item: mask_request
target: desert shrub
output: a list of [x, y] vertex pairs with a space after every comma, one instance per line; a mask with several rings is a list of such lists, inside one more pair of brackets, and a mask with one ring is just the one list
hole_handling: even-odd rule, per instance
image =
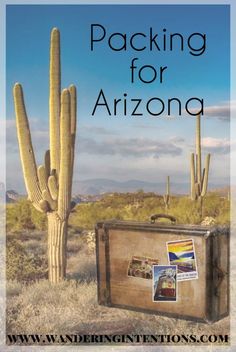
[[47, 248], [47, 244], [45, 240], [46, 236], [42, 237], [37, 236], [37, 234], [33, 233], [34, 237], [26, 240], [24, 240], [24, 236], [17, 236], [18, 241], [19, 240], [22, 239], [21, 243], [23, 247], [29, 255], [31, 253], [35, 255], [44, 256], [46, 255]]
[[[135, 193], [116, 193], [104, 196], [100, 201], [87, 203], [82, 203], [76, 206], [69, 219], [69, 234], [81, 233], [82, 229], [93, 229], [97, 222], [109, 219], [127, 220], [148, 221], [153, 213], [168, 213], [176, 217], [178, 223], [191, 224], [198, 224], [202, 222], [199, 214], [198, 203], [193, 201], [187, 196], [171, 196], [170, 203], [170, 208], [166, 210], [162, 196], [155, 195], [154, 193], [145, 193], [140, 191]], [[14, 231], [29, 230], [33, 229], [46, 230], [46, 216], [36, 211], [29, 201], [23, 199], [16, 203], [7, 206], [7, 230]], [[203, 202], [203, 218], [209, 216], [214, 218], [217, 224], [229, 224], [230, 208], [229, 200], [214, 193], [208, 193]]]
[[34, 225], [35, 229], [40, 230], [46, 230], [47, 228], [47, 216], [43, 213], [41, 213], [32, 206], [30, 202], [31, 210], [31, 218], [32, 222]]
[[79, 255], [75, 256], [75, 255], [68, 258], [67, 267], [67, 278], [70, 279], [75, 279], [79, 282], [84, 282], [88, 283], [93, 282], [96, 280], [96, 263], [94, 253], [89, 254], [89, 255], [83, 250], [84, 251], [80, 251]]
[[226, 197], [221, 197], [214, 193], [212, 193], [207, 196], [205, 200], [204, 212], [205, 216], [210, 216], [215, 218], [217, 224], [229, 224], [230, 222], [230, 203]]
[[44, 230], [46, 227], [46, 218], [45, 214], [38, 212], [27, 199], [23, 198], [17, 202], [12, 204], [8, 204], [6, 208], [6, 223], [7, 231], [21, 231], [22, 229], [29, 230], [35, 229]]
[[170, 214], [176, 217], [178, 223], [189, 224], [196, 224], [201, 222], [200, 215], [199, 217], [198, 207], [196, 203], [192, 201], [189, 197], [177, 197], [171, 199], [170, 208], [169, 210]]
[[83, 236], [73, 236], [75, 237], [68, 236], [67, 247], [67, 255], [69, 256], [80, 251], [83, 248], [85, 241], [82, 237]]
[[10, 204], [7, 206], [6, 213], [6, 220], [7, 230], [16, 230], [14, 231], [21, 230], [22, 228], [27, 229], [34, 229], [34, 225], [31, 218], [31, 208], [30, 204], [27, 200], [23, 199], [14, 204]]
[[16, 296], [20, 294], [22, 290], [23, 284], [21, 282], [14, 280], [8, 280], [6, 284], [6, 295], [8, 298]]
[[[187, 196], [171, 196], [170, 204], [170, 208], [166, 210], [162, 197], [151, 193], [135, 192], [137, 193], [124, 193], [126, 194], [115, 193], [111, 195], [104, 196], [99, 202], [79, 204], [76, 208], [70, 219], [70, 225], [92, 230], [97, 222], [114, 218], [122, 220], [126, 220], [149, 221], [151, 215], [155, 213], [168, 213], [176, 217], [178, 223], [189, 224], [200, 224], [202, 220], [200, 217], [199, 206], [198, 202], [194, 202]], [[229, 208], [229, 201], [215, 193], [209, 193], [203, 203], [203, 218], [209, 216], [214, 218], [217, 224], [228, 224], [230, 215]]]
[[7, 280], [30, 281], [35, 280], [46, 277], [46, 258], [37, 254], [28, 253], [22, 244], [18, 240], [14, 239], [8, 239], [6, 249], [6, 274]]

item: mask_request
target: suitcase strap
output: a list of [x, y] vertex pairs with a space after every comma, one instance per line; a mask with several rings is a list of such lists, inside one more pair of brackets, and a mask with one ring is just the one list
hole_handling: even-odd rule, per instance
[[163, 218], [167, 219], [171, 221], [171, 223], [176, 223], [176, 218], [173, 216], [166, 214], [154, 214], [152, 215], [151, 215], [150, 219], [151, 223], [155, 223], [156, 220], [162, 218]]

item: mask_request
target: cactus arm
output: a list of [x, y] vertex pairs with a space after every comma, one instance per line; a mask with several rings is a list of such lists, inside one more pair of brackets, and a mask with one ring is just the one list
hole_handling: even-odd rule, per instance
[[164, 203], [167, 209], [169, 207], [170, 197], [170, 178], [171, 177], [167, 176], [166, 189], [166, 193], [163, 197], [164, 201]]
[[76, 87], [74, 85], [70, 85], [69, 89], [71, 100], [70, 104], [71, 114], [71, 133], [75, 138], [76, 128], [76, 108], [77, 110], [76, 101], [77, 97], [76, 96]]
[[70, 96], [70, 103], [71, 123], [71, 185], [70, 194], [72, 194], [72, 182], [73, 178], [74, 160], [75, 145], [76, 127], [76, 122], [77, 118], [76, 114], [77, 108], [77, 103], [76, 105], [77, 98], [76, 87], [73, 85], [72, 84], [69, 88]]
[[[192, 200], [196, 200], [200, 198], [202, 198], [206, 195], [208, 183], [209, 168], [210, 162], [210, 154], [208, 154], [205, 163], [205, 167], [202, 173], [201, 168], [201, 116], [199, 115], [197, 116], [196, 125], [196, 152], [195, 157], [193, 153], [191, 155], [191, 198]], [[201, 201], [201, 215], [202, 213], [202, 199], [200, 199]]]
[[50, 208], [50, 210], [52, 210], [53, 211], [57, 209], [57, 202], [53, 200], [48, 190], [49, 189], [45, 190], [47, 189], [43, 190], [42, 195], [43, 199], [49, 204]]
[[76, 101], [77, 97], [76, 96], [76, 87], [73, 85], [72, 84], [69, 88], [71, 100], [70, 108], [71, 118], [71, 148], [72, 150], [71, 155], [72, 153], [71, 158], [72, 174], [73, 174], [74, 156], [75, 141], [76, 129], [76, 109], [77, 111]]
[[200, 190], [201, 188], [201, 194], [202, 192], [203, 187], [205, 176], [205, 171], [206, 171], [204, 166], [202, 173], [201, 182], [201, 186]]
[[201, 183], [201, 124], [200, 115], [197, 116], [196, 133], [196, 146], [197, 166], [197, 182], [200, 183]]
[[194, 200], [196, 199], [195, 184], [195, 157], [194, 153], [191, 153], [191, 162], [190, 166], [192, 167], [190, 167], [191, 173], [191, 199]]
[[31, 138], [30, 130], [24, 102], [23, 91], [21, 85], [17, 83], [15, 84], [13, 92], [16, 116], [16, 122], [20, 153], [23, 172], [26, 187], [28, 194], [29, 199], [33, 202], [34, 206], [40, 209], [39, 203], [42, 199], [37, 173], [37, 169], [35, 159]]
[[163, 196], [164, 202], [167, 206], [169, 203], [169, 195], [165, 195]]
[[197, 182], [198, 168], [198, 156], [199, 155], [195, 154], [195, 184]]
[[47, 150], [45, 154], [44, 160], [45, 166], [45, 170], [47, 178], [50, 176], [50, 150]]
[[48, 188], [47, 185], [47, 177], [45, 169], [46, 168], [42, 165], [41, 164], [38, 168], [37, 172], [38, 174], [39, 183], [41, 191], [42, 192]]
[[70, 192], [71, 188], [71, 127], [70, 104], [70, 94], [68, 89], [63, 89], [61, 97], [61, 109], [60, 132], [60, 152], [61, 164], [59, 176], [59, 182], [58, 205], [58, 213], [59, 217], [63, 220], [68, 216], [70, 209], [70, 200], [71, 196]]
[[41, 200], [39, 203], [39, 209], [37, 208], [38, 210], [45, 213], [51, 210], [50, 209], [48, 202], [45, 200]]
[[201, 193], [200, 188], [200, 184], [199, 183], [195, 183], [195, 195], [196, 195], [195, 199], [198, 199]]
[[208, 154], [206, 158], [205, 165], [205, 171], [203, 181], [203, 183], [201, 195], [202, 197], [205, 196], [206, 192], [207, 192], [208, 180], [209, 173], [210, 159], [210, 154]]
[[169, 195], [170, 189], [170, 178], [171, 177], [167, 176], [167, 181], [166, 190], [166, 194]]
[[58, 29], [54, 28], [51, 34], [50, 57], [50, 78], [49, 91], [50, 89], [49, 98], [49, 106], [50, 144], [51, 170], [55, 168], [57, 176], [59, 174], [60, 162], [60, 157], [59, 153], [60, 147], [59, 131], [60, 107], [60, 91], [61, 87], [60, 76], [60, 34]]
[[48, 186], [51, 196], [53, 200], [57, 200], [58, 196], [58, 191], [57, 184], [55, 176], [51, 175], [50, 177], [49, 175], [48, 182]]
[[51, 209], [51, 210], [55, 210], [57, 207], [57, 203], [52, 197], [50, 191], [48, 187], [48, 183], [46, 174], [45, 167], [42, 165], [41, 164], [38, 168], [38, 174], [39, 182], [42, 194], [43, 199], [47, 201]]

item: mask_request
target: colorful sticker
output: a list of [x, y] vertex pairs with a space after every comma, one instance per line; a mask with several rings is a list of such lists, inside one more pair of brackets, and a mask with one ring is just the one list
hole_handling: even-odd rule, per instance
[[167, 250], [169, 262], [170, 265], [177, 265], [177, 280], [180, 281], [196, 279], [198, 278], [198, 275], [196, 262], [196, 258], [193, 239], [186, 239], [188, 240], [171, 241], [167, 243]]
[[169, 302], [176, 302], [177, 300], [177, 266], [175, 265], [154, 265], [153, 268], [153, 302], [162, 302], [160, 301]]
[[153, 267], [153, 265], [157, 265], [158, 263], [158, 259], [156, 259], [145, 257], [137, 256], [133, 256], [129, 264], [128, 271], [128, 276], [130, 276], [147, 279], [152, 279], [153, 275], [152, 269]]

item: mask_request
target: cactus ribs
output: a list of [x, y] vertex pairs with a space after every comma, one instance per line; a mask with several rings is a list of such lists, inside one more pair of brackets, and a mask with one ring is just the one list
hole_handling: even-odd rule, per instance
[[58, 29], [54, 28], [51, 33], [50, 56], [50, 95], [49, 99], [50, 141], [50, 150], [47, 150], [45, 156], [45, 165], [40, 165], [37, 169], [31, 138], [30, 129], [24, 102], [23, 94], [23, 90], [20, 84], [16, 83], [13, 89], [15, 108], [17, 132], [22, 166], [26, 188], [28, 193], [28, 198], [36, 209], [47, 214], [48, 220], [48, 263], [49, 278], [50, 282], [55, 283], [65, 278], [66, 272], [66, 254], [67, 232], [68, 218], [72, 208], [71, 195], [76, 127], [76, 88], [72, 85], [61, 92], [60, 48], [60, 34]]

